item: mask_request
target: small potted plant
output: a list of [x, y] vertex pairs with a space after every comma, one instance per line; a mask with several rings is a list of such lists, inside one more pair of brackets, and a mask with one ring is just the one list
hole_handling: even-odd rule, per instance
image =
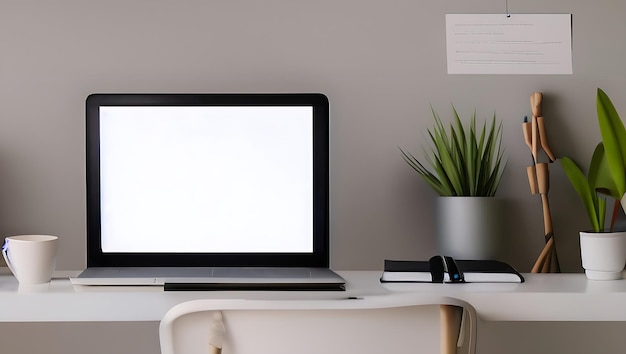
[[[613, 229], [621, 201], [622, 206], [626, 208], [625, 200], [626, 186], [626, 129], [609, 97], [602, 90], [598, 88], [596, 101], [598, 120], [603, 140], [597, 145], [588, 169], [587, 178], [580, 168], [569, 157], [562, 157], [560, 161], [565, 173], [585, 206], [592, 230], [580, 232], [581, 257], [583, 267], [588, 278], [595, 280], [605, 280], [620, 279], [626, 262], [626, 232], [615, 232]], [[609, 227], [605, 228], [606, 202], [607, 197], [615, 201]]]
[[468, 125], [464, 125], [453, 105], [453, 119], [447, 129], [435, 110], [431, 107], [435, 123], [434, 128], [428, 130], [432, 147], [425, 154], [425, 164], [409, 152], [401, 148], [402, 157], [433, 189], [440, 196], [437, 200], [435, 210], [438, 248], [438, 253], [462, 259], [484, 259], [495, 258], [499, 228], [498, 211], [500, 207], [494, 198], [506, 164], [503, 155], [501, 123], [497, 125], [495, 113], [488, 126], [486, 121], [477, 129], [475, 111]]

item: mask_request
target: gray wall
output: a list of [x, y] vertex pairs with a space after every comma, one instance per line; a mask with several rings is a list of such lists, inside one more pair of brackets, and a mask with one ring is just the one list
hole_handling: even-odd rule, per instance
[[[426, 143], [425, 131], [432, 123], [429, 104], [447, 118], [452, 102], [463, 115], [491, 116], [494, 111], [503, 122], [508, 164], [499, 195], [507, 201], [507, 230], [502, 236], [505, 246], [501, 258], [528, 272], [543, 243], [542, 211], [539, 199], [528, 192], [525, 169], [530, 159], [519, 128], [523, 117], [530, 114], [529, 95], [536, 90], [544, 93], [544, 113], [552, 147], [558, 156], [569, 155], [586, 166], [599, 137], [595, 114], [595, 88], [602, 87], [626, 116], [626, 55], [624, 43], [626, 3], [619, 0], [508, 1], [511, 13], [573, 13], [573, 75], [446, 75], [445, 13], [504, 13], [504, 0], [474, 0], [420, 1], [328, 0], [306, 1], [283, 0], [83, 1], [0, 0], [0, 228], [2, 234], [47, 233], [62, 237], [58, 269], [82, 269], [85, 264], [84, 99], [91, 92], [324, 92], [331, 101], [332, 266], [337, 269], [381, 269], [384, 258], [424, 259], [435, 253], [432, 209], [435, 195], [400, 158], [398, 145], [420, 153], [420, 146]], [[565, 272], [580, 272], [577, 230], [589, 228], [584, 210], [557, 164], [551, 166], [552, 184], [550, 199], [560, 261]]]
[[[573, 75], [446, 75], [444, 13], [503, 13], [504, 1], [451, 1], [439, 2], [395, 1], [105, 1], [5, 1], [0, 2], [0, 191], [0, 228], [2, 234], [49, 233], [62, 237], [59, 269], [79, 269], [85, 266], [84, 98], [91, 92], [246, 92], [305, 91], [326, 93], [331, 100], [332, 267], [339, 269], [380, 269], [384, 258], [424, 259], [435, 253], [432, 210], [435, 194], [400, 158], [398, 145], [419, 153], [426, 142], [425, 130], [432, 126], [431, 104], [447, 119], [453, 103], [465, 117], [475, 110], [481, 118], [496, 114], [503, 122], [508, 164], [498, 195], [508, 201], [507, 231], [502, 236], [505, 246], [501, 258], [528, 272], [544, 241], [540, 199], [529, 194], [524, 170], [530, 159], [519, 128], [523, 117], [530, 114], [529, 93], [544, 92], [544, 110], [551, 146], [558, 155], [570, 155], [586, 165], [599, 136], [595, 115], [595, 88], [603, 87], [623, 112], [625, 70], [623, 43], [625, 5], [618, 1], [527, 1], [510, 3], [511, 13], [573, 13]], [[583, 209], [557, 164], [551, 166], [552, 177], [551, 204], [560, 257], [565, 271], [580, 271], [577, 230], [588, 228]]]

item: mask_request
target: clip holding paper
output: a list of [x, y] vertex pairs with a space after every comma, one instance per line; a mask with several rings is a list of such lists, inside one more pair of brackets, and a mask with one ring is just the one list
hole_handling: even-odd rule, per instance
[[464, 283], [465, 281], [464, 277], [462, 272], [457, 265], [455, 260], [449, 256], [444, 256], [444, 262], [446, 271], [449, 277], [449, 282], [454, 283]]
[[433, 283], [443, 283], [444, 279], [445, 267], [443, 257], [439, 255], [437, 255], [430, 258], [429, 263], [432, 280]]

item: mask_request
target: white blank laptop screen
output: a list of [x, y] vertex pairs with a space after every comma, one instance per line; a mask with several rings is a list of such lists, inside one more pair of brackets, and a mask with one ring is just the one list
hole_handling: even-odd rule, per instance
[[197, 252], [216, 253], [313, 253], [313, 108], [309, 106], [147, 106], [102, 106], [100, 110], [100, 177], [101, 245], [103, 253]]

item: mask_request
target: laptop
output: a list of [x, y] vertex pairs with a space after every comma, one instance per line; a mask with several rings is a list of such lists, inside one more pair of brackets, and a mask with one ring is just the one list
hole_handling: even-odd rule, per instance
[[329, 268], [329, 106], [327, 97], [319, 93], [191, 94], [114, 94], [91, 94], [86, 101], [87, 269], [70, 281], [77, 285], [164, 285], [166, 290], [233, 289], [343, 290], [345, 281]]

